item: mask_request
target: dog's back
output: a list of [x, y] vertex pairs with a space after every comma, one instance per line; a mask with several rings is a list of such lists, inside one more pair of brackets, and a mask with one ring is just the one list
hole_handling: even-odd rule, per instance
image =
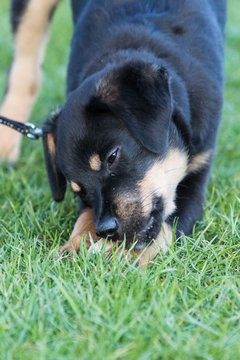
[[[68, 78], [68, 92], [74, 90], [84, 78], [94, 72], [108, 62], [110, 58], [114, 61], [117, 53], [125, 52], [124, 57], [129, 53], [129, 59], [133, 55], [132, 50], [145, 51], [146, 57], [148, 52], [153, 54], [164, 63], [176, 70], [180, 80], [186, 84], [190, 105], [191, 119], [193, 131], [193, 141], [196, 153], [207, 147], [212, 146], [215, 140], [216, 131], [212, 131], [213, 136], [208, 136], [206, 141], [206, 133], [209, 133], [209, 127], [217, 128], [220, 118], [222, 98], [223, 76], [223, 48], [226, 2], [214, 0], [185, 0], [180, 2], [176, 0], [153, 0], [149, 1], [121, 0], [110, 1], [106, 0], [91, 1], [80, 9], [77, 18], [69, 65]], [[79, 1], [74, 1], [76, 6]], [[187, 112], [187, 108], [181, 110]], [[178, 96], [183, 96], [182, 92]]]
[[139, 49], [149, 49], [153, 51], [162, 58], [171, 58], [173, 62], [176, 57], [179, 64], [183, 58], [186, 65], [187, 57], [194, 59], [209, 61], [210, 56], [209, 51], [213, 53], [213, 57], [217, 47], [210, 44], [218, 45], [221, 50], [223, 46], [223, 37], [219, 36], [219, 32], [224, 33], [225, 17], [225, 1], [205, 0], [200, 2], [196, 0], [184, 0], [180, 2], [176, 0], [155, 0], [148, 1], [144, 0], [140, 1], [132, 0], [117, 0], [111, 1], [107, 0], [91, 1], [84, 6], [79, 6], [79, 0], [73, 0], [74, 8], [78, 7], [79, 15], [75, 15], [76, 21], [75, 36], [73, 42], [73, 57], [78, 59], [77, 61], [81, 63], [81, 70], [92, 59], [96, 58], [109, 51], [132, 48]]

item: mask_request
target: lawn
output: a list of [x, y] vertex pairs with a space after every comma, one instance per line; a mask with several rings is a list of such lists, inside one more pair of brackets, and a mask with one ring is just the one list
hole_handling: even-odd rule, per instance
[[[61, 204], [54, 203], [51, 198], [44, 166], [41, 142], [23, 141], [22, 155], [16, 169], [0, 168], [0, 359], [92, 359], [96, 360], [135, 359], [141, 360], [154, 359], [240, 359], [240, 124], [240, 17], [238, 0], [229, 0], [229, 14], [226, 47], [226, 80], [225, 103], [215, 162], [207, 194], [204, 218], [197, 224], [192, 237], [183, 237], [180, 245], [175, 245], [166, 256], [158, 255], [155, 264], [143, 271], [116, 259], [107, 260], [101, 254], [92, 255], [83, 250], [80, 255], [72, 259], [60, 260], [58, 251], [60, 244], [67, 240], [75, 221], [76, 211], [75, 201], [69, 192], [65, 201]], [[64, 83], [71, 30], [71, 22], [68, 2], [62, 2], [54, 19], [53, 30], [44, 67], [46, 72], [41, 94], [33, 112], [32, 121], [40, 124], [53, 106], [64, 101], [65, 87]], [[11, 38], [8, 20], [8, 0], [1, 0], [0, 24], [0, 98], [4, 91], [6, 76], [11, 60]]]

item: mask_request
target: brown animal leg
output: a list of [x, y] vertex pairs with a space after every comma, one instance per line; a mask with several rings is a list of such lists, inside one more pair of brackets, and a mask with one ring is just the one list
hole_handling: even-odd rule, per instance
[[[18, 23], [15, 34], [14, 43], [14, 57], [8, 81], [8, 89], [0, 109], [0, 113], [5, 116], [25, 123], [28, 119], [37, 96], [41, 81], [41, 69], [47, 37], [50, 15], [57, 4], [59, 0], [29, 0], [20, 14], [14, 14], [15, 18], [19, 15]], [[21, 135], [14, 131], [0, 124], [0, 158], [5, 159], [11, 162], [15, 162], [18, 158], [20, 149]], [[13, 0], [13, 8], [15, 2], [19, 0]]]
[[69, 240], [66, 244], [61, 247], [60, 252], [62, 253], [66, 251], [71, 252], [75, 252], [79, 251], [81, 241], [82, 242], [85, 238], [86, 240], [86, 245], [88, 249], [91, 245], [90, 240], [90, 235], [93, 241], [96, 241], [100, 239], [96, 236], [95, 229], [95, 225], [92, 214], [92, 210], [91, 209], [87, 209], [82, 212], [77, 221], [75, 225], [72, 233]]

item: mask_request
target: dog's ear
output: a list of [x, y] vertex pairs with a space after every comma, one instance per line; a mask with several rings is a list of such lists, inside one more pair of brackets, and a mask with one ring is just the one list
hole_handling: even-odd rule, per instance
[[44, 149], [45, 161], [48, 177], [53, 197], [55, 201], [62, 201], [64, 197], [66, 189], [67, 184], [66, 179], [60, 170], [57, 163], [56, 152], [56, 137], [57, 121], [59, 116], [61, 112], [61, 106], [56, 111], [52, 113], [45, 123], [43, 129], [43, 145]]
[[100, 82], [97, 90], [102, 103], [105, 103], [115, 116], [121, 119], [130, 132], [145, 148], [154, 153], [159, 154], [166, 150], [168, 142], [169, 129], [172, 112], [172, 101], [170, 88], [169, 77], [167, 70], [154, 64], [146, 63], [138, 61], [128, 64], [108, 76]]

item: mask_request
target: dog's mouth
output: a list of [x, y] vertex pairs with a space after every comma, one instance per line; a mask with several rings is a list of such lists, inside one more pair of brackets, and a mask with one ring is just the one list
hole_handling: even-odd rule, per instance
[[[157, 197], [153, 199], [152, 205], [152, 209], [147, 219], [145, 219], [143, 226], [139, 229], [134, 231], [132, 230], [126, 233], [121, 234], [117, 233], [111, 236], [108, 236], [107, 239], [121, 243], [124, 239], [127, 249], [131, 249], [137, 251], [141, 251], [153, 241], [156, 239], [161, 229], [162, 223], [163, 222], [164, 204], [162, 197]], [[135, 220], [132, 219], [133, 224]], [[136, 222], [139, 223], [139, 221]]]
[[147, 221], [146, 221], [144, 226], [140, 231], [136, 233], [135, 240], [134, 250], [139, 251], [146, 247], [148, 245], [153, 241], [155, 240], [159, 233], [161, 229], [163, 217], [163, 210], [164, 206], [162, 198], [158, 197], [153, 200], [153, 205], [152, 210]]

